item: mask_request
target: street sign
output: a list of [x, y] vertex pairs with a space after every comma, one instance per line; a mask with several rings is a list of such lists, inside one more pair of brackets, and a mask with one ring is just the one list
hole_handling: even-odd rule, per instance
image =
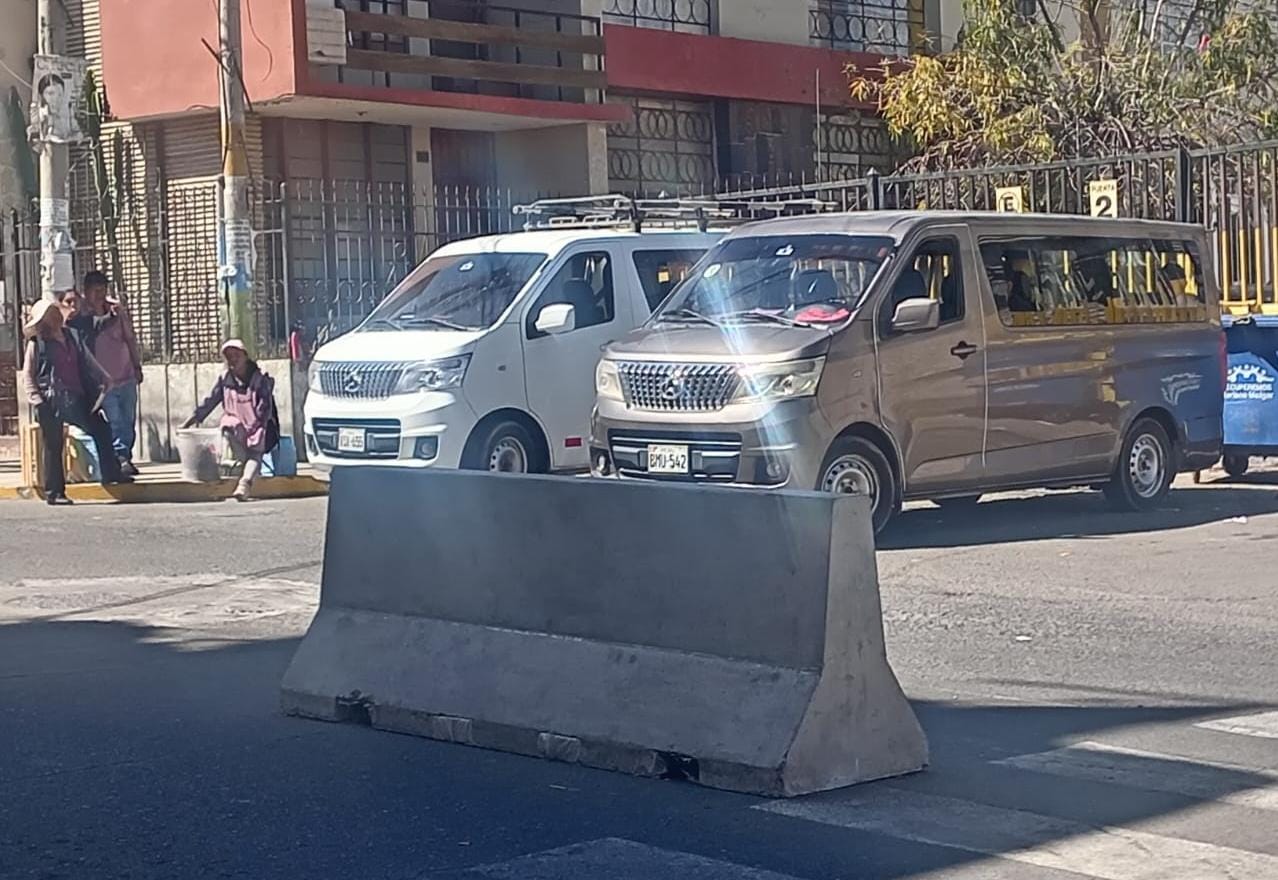
[[1118, 216], [1118, 182], [1114, 180], [1098, 180], [1090, 182], [1088, 190], [1091, 216], [1096, 217], [1114, 218]]
[[998, 212], [1015, 213], [1025, 213], [1025, 197], [1024, 188], [1020, 186], [1012, 186], [1010, 187], [996, 187], [996, 204]]

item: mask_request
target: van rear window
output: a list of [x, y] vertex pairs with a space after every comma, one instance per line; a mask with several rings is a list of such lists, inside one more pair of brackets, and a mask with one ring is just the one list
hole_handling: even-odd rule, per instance
[[1076, 236], [1037, 236], [981, 241], [982, 259], [1001, 319], [1007, 326], [1042, 326], [1206, 322], [1215, 305], [1206, 299], [1200, 259], [1192, 241]]

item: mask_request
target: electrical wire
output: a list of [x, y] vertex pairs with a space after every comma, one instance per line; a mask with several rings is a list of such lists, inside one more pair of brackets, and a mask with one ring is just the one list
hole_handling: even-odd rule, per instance
[[259, 35], [255, 27], [253, 16], [252, 0], [246, 0], [245, 4], [247, 9], [247, 19], [250, 32], [258, 44], [266, 51], [268, 58], [268, 66], [263, 78], [269, 77], [273, 70], [275, 61], [273, 52], [268, 44]]
[[0, 68], [7, 72], [15, 80], [26, 87], [30, 92], [33, 88], [33, 85], [18, 73], [11, 68], [0, 58]]

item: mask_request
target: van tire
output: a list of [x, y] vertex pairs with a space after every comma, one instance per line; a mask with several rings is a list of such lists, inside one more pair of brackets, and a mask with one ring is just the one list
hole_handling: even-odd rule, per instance
[[1176, 474], [1174, 449], [1166, 431], [1160, 423], [1150, 418], [1141, 418], [1132, 426], [1123, 442], [1111, 481], [1105, 487], [1104, 491], [1111, 504], [1117, 509], [1129, 511], [1143, 511], [1155, 508], [1166, 498]]
[[463, 463], [463, 469], [510, 473], [539, 473], [542, 469], [542, 454], [540, 445], [530, 431], [519, 422], [502, 420], [493, 425], [479, 443], [474, 444]]
[[817, 490], [838, 494], [860, 494], [868, 489], [873, 495], [872, 520], [874, 534], [880, 533], [900, 507], [900, 496], [894, 470], [885, 454], [870, 440], [857, 436], [846, 436], [835, 440], [822, 465]]
[[1223, 458], [1222, 466], [1226, 473], [1232, 478], [1237, 478], [1246, 474], [1249, 468], [1249, 457], [1245, 455], [1235, 454], [1226, 454]]

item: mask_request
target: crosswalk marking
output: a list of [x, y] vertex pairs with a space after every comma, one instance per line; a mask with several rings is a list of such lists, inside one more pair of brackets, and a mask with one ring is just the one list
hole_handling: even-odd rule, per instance
[[1199, 880], [1278, 877], [1278, 857], [1196, 841], [1179, 839], [1116, 826], [1097, 826], [1028, 812], [904, 790], [882, 787], [861, 796], [823, 796], [765, 803], [754, 808], [792, 817], [1015, 861], [1041, 868], [1069, 871], [1100, 880], [1162, 880], [1166, 878], [1192, 878]]
[[1065, 748], [1017, 756], [993, 762], [994, 764], [1069, 778], [1106, 782], [1132, 788], [1168, 793], [1251, 808], [1278, 811], [1278, 772], [1251, 769], [1222, 763], [1199, 761], [1177, 756], [1107, 745], [1095, 742], [1080, 742]]
[[1260, 713], [1198, 722], [1195, 726], [1200, 728], [1255, 737], [1278, 739], [1278, 710]]

